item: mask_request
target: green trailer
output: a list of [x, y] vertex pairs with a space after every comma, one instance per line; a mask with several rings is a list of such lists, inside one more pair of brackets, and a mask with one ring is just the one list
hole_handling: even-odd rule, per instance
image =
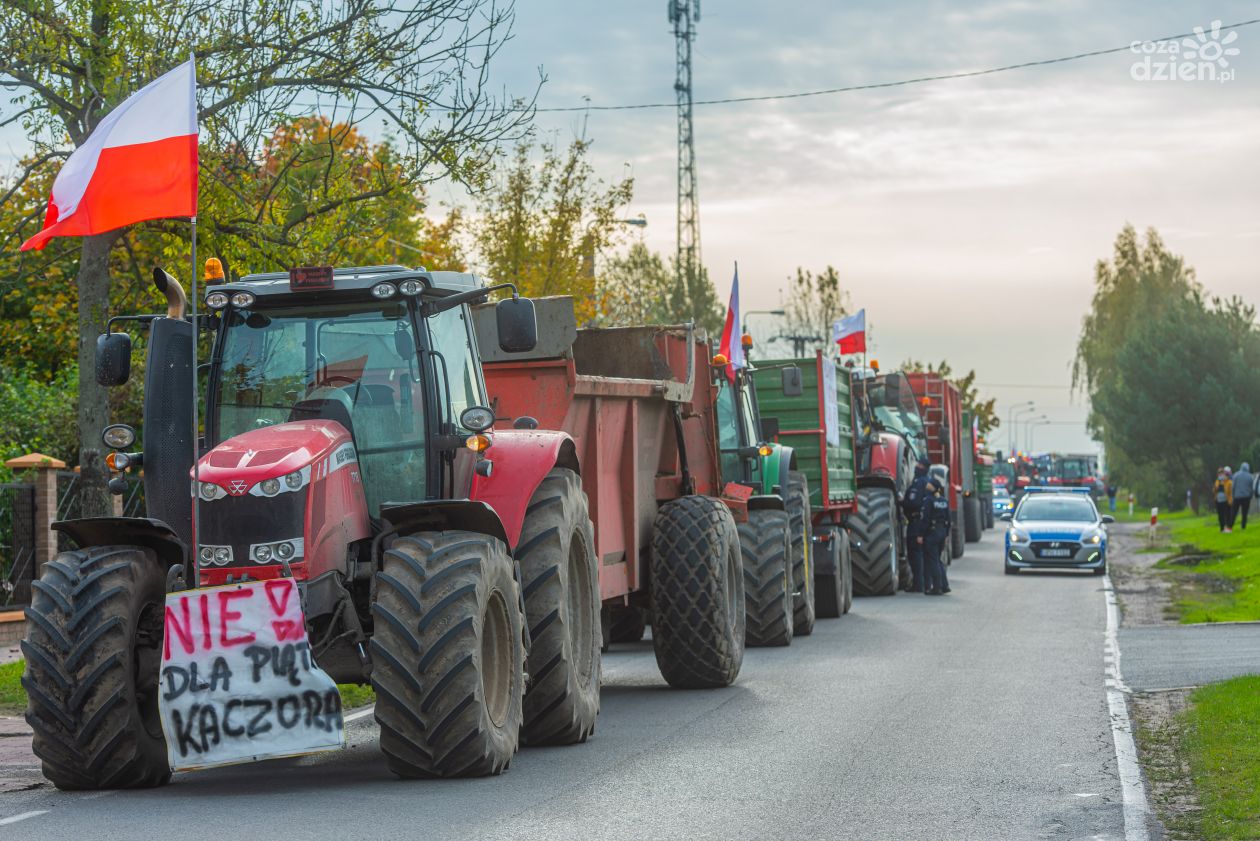
[[849, 538], [844, 526], [846, 518], [857, 511], [857, 470], [854, 438], [852, 393], [848, 373], [819, 351], [814, 357], [757, 361], [752, 373], [765, 436], [793, 447], [795, 467], [808, 491], [809, 521], [812, 527], [813, 577], [816, 588], [816, 610], [819, 617], [837, 617], [848, 611], [852, 601], [852, 577]]
[[993, 529], [995, 524], [993, 502], [993, 476], [995, 459], [993, 455], [985, 452], [978, 452], [975, 461], [975, 481], [976, 493], [980, 501], [984, 529]]

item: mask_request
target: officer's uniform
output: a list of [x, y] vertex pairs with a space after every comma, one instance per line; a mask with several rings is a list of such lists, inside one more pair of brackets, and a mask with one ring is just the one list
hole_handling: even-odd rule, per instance
[[913, 580], [907, 583], [906, 589], [912, 592], [924, 592], [924, 555], [925, 545], [919, 538], [927, 539], [928, 521], [924, 514], [924, 502], [931, 497], [935, 487], [931, 482], [926, 467], [921, 465], [916, 471], [916, 476], [907, 490], [903, 499], [902, 507], [907, 520], [906, 535], [907, 554]]
[[927, 522], [927, 533], [924, 545], [925, 593], [941, 595], [946, 587], [944, 564], [940, 558], [951, 528], [951, 515], [948, 498], [941, 490], [925, 499], [922, 515]]

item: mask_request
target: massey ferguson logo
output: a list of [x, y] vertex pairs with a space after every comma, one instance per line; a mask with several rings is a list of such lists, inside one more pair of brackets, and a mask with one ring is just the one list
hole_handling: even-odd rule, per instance
[[238, 479], [229, 481], [228, 490], [231, 495], [238, 496], [243, 495], [247, 489], [247, 483], [243, 480]]

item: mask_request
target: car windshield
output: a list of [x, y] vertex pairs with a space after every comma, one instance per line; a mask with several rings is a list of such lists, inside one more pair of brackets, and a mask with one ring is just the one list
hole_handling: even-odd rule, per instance
[[276, 308], [231, 311], [218, 350], [221, 360], [213, 410], [214, 438], [218, 442], [247, 431], [289, 421], [315, 419], [334, 420], [348, 427], [358, 449], [369, 509], [375, 515], [384, 501], [403, 502], [425, 498], [423, 393], [410, 318], [405, 304], [401, 300], [320, 307]]
[[1020, 521], [1094, 522], [1097, 518], [1092, 504], [1085, 499], [1062, 496], [1029, 496], [1023, 501], [1015, 518]]

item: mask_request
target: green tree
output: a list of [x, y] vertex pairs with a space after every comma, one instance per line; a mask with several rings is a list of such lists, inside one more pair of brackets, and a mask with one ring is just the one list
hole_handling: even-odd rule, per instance
[[531, 296], [572, 295], [579, 323], [593, 323], [605, 308], [597, 296], [595, 258], [599, 251], [615, 243], [621, 233], [619, 218], [633, 195], [633, 180], [629, 175], [608, 185], [598, 178], [587, 157], [592, 141], [577, 138], [562, 152], [551, 142], [540, 143], [536, 157], [533, 143], [519, 142], [507, 164], [502, 166], [478, 200], [480, 220], [474, 227], [476, 248], [489, 276], [499, 282], [514, 282], [522, 294]]
[[906, 372], [925, 372], [938, 374], [954, 383], [958, 387], [963, 410], [970, 412], [977, 421], [980, 434], [984, 436], [1001, 425], [996, 409], [996, 398], [982, 398], [976, 385], [976, 373], [974, 369], [962, 376], [955, 376], [949, 363], [944, 360], [938, 363], [925, 363], [910, 358], [899, 369]]
[[659, 253], [651, 252], [643, 242], [634, 242], [625, 253], [615, 255], [606, 260], [598, 273], [598, 293], [604, 307], [601, 323], [608, 326], [622, 326], [669, 323], [673, 320], [669, 305], [669, 295], [674, 282], [674, 272]]
[[[0, 5], [0, 84], [9, 94], [8, 104], [0, 107], [0, 120], [24, 127], [35, 151], [9, 188], [20, 192], [50, 164], [84, 142], [105, 115], [139, 87], [195, 54], [198, 68], [201, 140], [210, 166], [259, 160], [276, 122], [309, 109], [312, 98], [346, 116], [341, 123], [383, 123], [396, 139], [395, 159], [404, 180], [385, 186], [376, 181], [356, 196], [323, 193], [332, 182], [314, 180], [307, 185], [320, 199], [306, 202], [296, 221], [379, 198], [383, 190], [407, 189], [437, 176], [475, 182], [485, 169], [488, 147], [518, 135], [530, 111], [491, 99], [486, 92], [488, 64], [510, 33], [513, 14], [511, 0], [421, 0], [409, 4], [372, 0], [330, 4], [316, 0], [191, 0], [174, 4], [142, 0], [33, 0]], [[105, 474], [96, 438], [107, 419], [107, 398], [92, 376], [94, 337], [103, 331], [109, 300], [112, 253], [126, 238], [121, 230], [79, 240], [76, 274], [79, 384], [78, 425], [85, 515], [106, 513]], [[219, 218], [213, 205], [198, 210], [208, 232], [267, 242], [276, 232], [293, 233], [292, 218], [279, 225], [256, 205], [251, 216], [233, 205], [227, 218]], [[291, 187], [292, 168], [279, 165], [272, 174], [272, 191]], [[48, 256], [29, 257], [36, 274], [64, 248]], [[36, 224], [43, 207], [34, 208], [26, 220]], [[215, 184], [214, 170], [202, 178]]]
[[823, 271], [816, 274], [799, 266], [794, 277], [789, 277], [786, 295], [781, 291], [787, 335], [805, 337], [807, 352], [811, 354], [819, 347], [830, 353], [834, 347], [831, 336], [833, 323], [849, 312], [850, 297], [847, 291], [841, 289], [839, 271], [829, 264]]

